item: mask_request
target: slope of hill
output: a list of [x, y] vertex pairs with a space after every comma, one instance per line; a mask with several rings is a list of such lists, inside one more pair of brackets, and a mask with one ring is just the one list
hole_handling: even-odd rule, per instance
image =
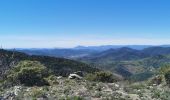
[[170, 63], [170, 55], [158, 55], [150, 57], [140, 60], [140, 65], [141, 63], [144, 67], [145, 65], [145, 68], [158, 68], [163, 65], [166, 64]]
[[95, 54], [90, 55], [82, 58], [80, 58], [84, 60], [82, 61], [90, 61], [99, 63], [104, 62], [106, 63], [107, 62], [119, 61], [134, 60], [141, 59], [146, 57], [148, 56], [144, 53], [138, 50], [133, 49], [125, 47], [118, 49], [111, 49]]
[[[168, 47], [153, 47], [147, 48], [143, 50], [136, 50], [124, 47], [125, 48], [115, 49], [111, 49], [95, 54], [80, 58], [79, 60], [86, 63], [92, 64], [98, 67], [99, 68], [107, 70], [118, 73], [120, 75], [127, 78], [133, 76], [135, 77], [135, 75], [139, 77], [140, 79], [138, 80], [143, 80], [150, 77], [155, 73], [154, 71], [162, 65], [168, 63], [170, 63], [170, 48]], [[142, 78], [144, 75], [148, 75], [148, 77], [144, 76], [146, 77], [142, 79]]]
[[66, 59], [62, 58], [57, 58], [45, 56], [30, 56], [23, 53], [18, 52], [14, 52], [3, 50], [1, 48], [0, 53], [0, 75], [3, 76], [6, 72], [8, 70], [12, 67], [14, 67], [19, 61], [26, 60], [38, 61], [45, 65], [47, 68], [54, 72], [54, 74], [59, 75], [60, 75], [64, 76], [76, 71], [89, 72], [97, 71], [97, 69], [93, 68], [88, 65], [87, 64], [76, 61]]
[[59, 84], [52, 84], [51, 86], [37, 87], [16, 86], [10, 88], [4, 89], [0, 92], [0, 99], [3, 100], [13, 100], [34, 100], [32, 99], [39, 100], [169, 100], [170, 96], [170, 90], [166, 83], [162, 82], [160, 83], [162, 84], [157, 84], [151, 83], [152, 79], [148, 80], [148, 82], [132, 83], [125, 82], [109, 83], [95, 82], [80, 80], [71, 80], [64, 78], [60, 78], [62, 79], [56, 80]]
[[[103, 63], [107, 64], [108, 62], [108, 64], [116, 61], [134, 61], [146, 58], [151, 59], [159, 59], [157, 58], [163, 59], [165, 57], [160, 55], [170, 55], [170, 47], [152, 47], [141, 50], [137, 50], [125, 47], [122, 48], [116, 49], [111, 49], [101, 52], [93, 54], [83, 57], [82, 57], [78, 60], [81, 60], [85, 62], [92, 63], [96, 63], [100, 64]], [[162, 56], [163, 58], [161, 58]], [[166, 62], [165, 60], [164, 62]]]
[[170, 54], [170, 47], [149, 47], [151, 48], [146, 48], [142, 50], [142, 52], [150, 56], [161, 55], [165, 55]]

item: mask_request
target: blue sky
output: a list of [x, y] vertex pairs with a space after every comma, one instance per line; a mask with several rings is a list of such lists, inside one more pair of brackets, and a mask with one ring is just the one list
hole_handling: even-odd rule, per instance
[[170, 44], [170, 0], [0, 0], [0, 43], [3, 47], [8, 48], [42, 48], [65, 47], [73, 47], [79, 45], [89, 46], [92, 45], [119, 45], [123, 44], [127, 45], [136, 44], [151, 44], [155, 45], [164, 44]]

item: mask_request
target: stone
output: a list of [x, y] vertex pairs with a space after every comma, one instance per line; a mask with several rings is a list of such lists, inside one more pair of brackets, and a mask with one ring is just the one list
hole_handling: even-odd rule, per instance
[[82, 77], [83, 77], [83, 72], [82, 71], [78, 71], [73, 73], [74, 74], [76, 74]]
[[70, 74], [68, 78], [71, 79], [82, 79], [82, 77], [76, 74]]
[[22, 89], [22, 87], [20, 86], [15, 86], [14, 89], [14, 94], [17, 96]]

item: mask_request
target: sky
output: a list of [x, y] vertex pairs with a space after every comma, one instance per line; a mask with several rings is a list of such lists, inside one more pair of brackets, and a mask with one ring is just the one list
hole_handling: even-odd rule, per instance
[[0, 44], [5, 48], [53, 48], [57, 47], [62, 48], [74, 47], [80, 45], [86, 46], [105, 45], [132, 45], [136, 44], [141, 45], [153, 45], [170, 44], [170, 0], [0, 0]]

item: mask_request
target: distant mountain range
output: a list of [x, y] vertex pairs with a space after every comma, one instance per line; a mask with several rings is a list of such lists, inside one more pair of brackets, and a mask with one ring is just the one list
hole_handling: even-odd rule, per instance
[[16, 49], [17, 51], [25, 53], [31, 55], [41, 55], [55, 57], [70, 58], [78, 58], [86, 56], [94, 53], [99, 52], [99, 51], [87, 49]]
[[154, 74], [157, 69], [164, 64], [169, 63], [170, 63], [170, 46], [168, 45], [157, 46], [145, 45], [132, 45], [128, 46], [124, 46], [126, 47], [118, 46], [104, 46], [84, 47], [80, 46], [75, 48], [67, 49], [16, 49], [17, 51], [26, 53], [30, 55], [43, 55], [47, 56], [65, 58], [74, 60], [82, 62], [88, 64], [88, 65], [97, 67], [97, 68], [111, 71], [120, 75], [127, 78], [133, 77], [134, 79], [134, 76], [136, 80], [143, 80], [150, 77]]
[[[107, 50], [113, 48], [111, 49], [116, 49], [124, 47], [133, 48], [131, 49], [141, 50], [145, 48], [152, 47], [152, 45], [105, 45], [101, 46], [78, 46], [73, 49], [87, 49], [101, 51]], [[162, 46], [164, 46], [163, 44]]]
[[[141, 50], [152, 47], [156, 47], [155, 46], [149, 45], [104, 45], [102, 46], [86, 46], [88, 47], [82, 46], [78, 46], [74, 48], [50, 48], [52, 49], [44, 48], [35, 49], [33, 48], [29, 49], [19, 48], [16, 49], [17, 51], [26, 53], [30, 55], [42, 55], [56, 57], [69, 58], [73, 59], [74, 58], [78, 58], [87, 56], [95, 53], [99, 53], [110, 49], [119, 49], [124, 47], [137, 50]], [[158, 47], [170, 47], [170, 45], [161, 45]]]
[[146, 48], [142, 50], [130, 49], [132, 48], [122, 47], [124, 48], [112, 49], [111, 49], [101, 52], [86, 56], [80, 59], [86, 59], [94, 62], [95, 61], [101, 62], [102, 61], [124, 61], [135, 60], [142, 59], [148, 57], [160, 55], [169, 55], [170, 53], [170, 47], [152, 47]]
[[95, 50], [99, 51], [97, 50], [102, 51], [107, 50], [113, 48], [111, 49], [116, 49], [120, 48], [125, 47], [133, 49], [140, 50], [150, 47], [170, 47], [170, 45], [104, 45], [100, 46], [78, 46], [73, 49], [86, 49]]

